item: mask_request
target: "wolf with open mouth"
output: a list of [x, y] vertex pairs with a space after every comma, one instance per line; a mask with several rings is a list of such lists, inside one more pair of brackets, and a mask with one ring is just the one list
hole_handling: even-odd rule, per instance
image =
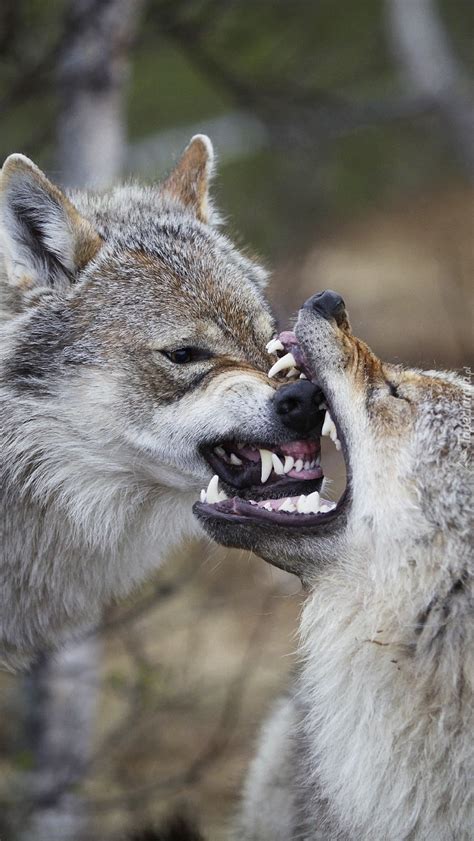
[[[473, 767], [472, 736], [474, 723], [473, 568], [471, 551], [472, 503], [468, 460], [471, 387], [455, 374], [407, 369], [381, 362], [364, 343], [352, 335], [343, 298], [329, 290], [311, 297], [301, 310], [294, 333], [285, 333], [269, 347], [281, 355], [276, 368], [296, 367], [318, 391], [312, 399], [328, 413], [316, 429], [325, 430], [342, 449], [347, 468], [347, 487], [335, 507], [321, 499], [322, 488], [311, 491], [313, 503], [292, 494], [282, 504], [278, 494], [266, 502], [240, 497], [195, 503], [195, 512], [207, 531], [222, 544], [250, 548], [274, 564], [299, 575], [310, 594], [302, 614], [302, 669], [291, 695], [280, 703], [267, 725], [246, 785], [238, 838], [242, 841], [377, 841], [469, 841], [474, 824], [472, 790]], [[316, 460], [320, 442], [316, 438], [310, 455]]]
[[[200, 531], [191, 509], [199, 489], [211, 479], [208, 501], [217, 493], [214, 471], [250, 498], [280, 493], [315, 491], [321, 474], [316, 445], [306, 440], [317, 431], [320, 413], [313, 399], [319, 391], [308, 382], [287, 383], [267, 376], [268, 360], [265, 347], [274, 332], [274, 321], [263, 292], [267, 273], [234, 247], [218, 228], [209, 189], [214, 157], [210, 139], [200, 135], [194, 137], [166, 181], [157, 185], [124, 184], [102, 194], [76, 192], [65, 194], [22, 154], [9, 156], [0, 175], [0, 667], [18, 668], [28, 664], [39, 651], [59, 645], [67, 631], [96, 620], [104, 604], [131, 591], [177, 545]], [[289, 461], [271, 461], [270, 449]]]

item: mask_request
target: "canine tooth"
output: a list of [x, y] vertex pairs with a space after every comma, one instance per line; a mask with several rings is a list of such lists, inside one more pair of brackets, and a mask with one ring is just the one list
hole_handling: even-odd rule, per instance
[[337, 433], [335, 425], [328, 411], [326, 411], [325, 418], [323, 424], [321, 435], [324, 436], [329, 436], [333, 442], [336, 437], [337, 439]]
[[240, 466], [243, 463], [242, 460], [233, 453], [231, 453], [230, 456], [230, 460], [231, 464]]
[[334, 441], [335, 446], [338, 451], [342, 450], [341, 449], [341, 443], [339, 439], [337, 438], [335, 438]]
[[281, 511], [291, 512], [295, 512], [296, 511], [296, 507], [290, 498], [286, 498], [278, 510]]
[[299, 379], [307, 379], [307, 377], [302, 371], [299, 376]]
[[200, 502], [202, 503], [206, 502], [206, 493], [205, 489], [202, 489], [200, 493]]
[[303, 461], [302, 459], [298, 459], [295, 463], [294, 468], [297, 472], [300, 472], [303, 468]]
[[271, 473], [273, 468], [272, 453], [269, 451], [264, 449], [260, 449], [261, 465], [261, 482], [265, 483], [269, 477]]
[[306, 498], [306, 513], [318, 513], [319, 509], [320, 501], [320, 495], [318, 491], [314, 491], [313, 493], [309, 494]]
[[208, 503], [213, 504], [220, 502], [227, 499], [227, 495], [222, 491], [219, 490], [219, 480], [217, 475], [214, 475], [210, 481], [208, 486], [206, 495]]
[[283, 470], [285, 474], [289, 472], [293, 467], [295, 463], [295, 461], [293, 457], [289, 456], [285, 456], [285, 459], [284, 466]]
[[221, 457], [225, 457], [226, 453], [223, 447], [222, 446], [218, 446], [214, 448], [214, 452], [219, 456]]
[[275, 364], [271, 368], [268, 373], [269, 379], [279, 372], [283, 370], [289, 369], [293, 367], [297, 367], [296, 362], [292, 353], [286, 353], [283, 357], [279, 358]]
[[266, 346], [267, 353], [272, 354], [278, 351], [284, 350], [284, 346], [280, 340], [276, 338], [270, 340]]
[[306, 513], [307, 509], [307, 498], [305, 495], [301, 495], [298, 499], [296, 506], [297, 510], [298, 513], [302, 513], [302, 514]]
[[281, 475], [285, 474], [284, 473], [284, 468], [282, 463], [279, 457], [274, 453], [272, 453], [272, 458], [273, 468], [276, 474]]

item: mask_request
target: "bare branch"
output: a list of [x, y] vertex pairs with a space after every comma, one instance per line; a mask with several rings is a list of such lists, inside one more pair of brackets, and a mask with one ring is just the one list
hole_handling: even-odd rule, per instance
[[455, 150], [469, 177], [474, 181], [474, 102], [466, 79], [449, 43], [448, 37], [432, 0], [387, 0], [387, 27], [394, 54], [402, 71], [415, 94], [430, 100], [439, 110], [448, 128]]

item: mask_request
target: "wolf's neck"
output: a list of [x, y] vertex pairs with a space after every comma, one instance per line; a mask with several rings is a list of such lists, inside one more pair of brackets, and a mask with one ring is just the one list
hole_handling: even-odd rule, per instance
[[[462, 671], [467, 649], [467, 616], [456, 602], [453, 627], [447, 627], [442, 601], [439, 606], [439, 626], [437, 615], [430, 615], [429, 640], [420, 624], [423, 620], [420, 601], [407, 584], [391, 589], [387, 580], [380, 586], [363, 573], [357, 583], [342, 570], [321, 582], [305, 608], [302, 623], [304, 662], [302, 678], [303, 692], [307, 702], [306, 736], [313, 767], [325, 798], [334, 803], [342, 818], [341, 824], [350, 836], [376, 841], [381, 838], [430, 838], [429, 828], [443, 797], [449, 798], [449, 788], [457, 769], [447, 764], [440, 771], [440, 763], [463, 764], [463, 716], [467, 717], [467, 703], [460, 700], [463, 683]], [[448, 598], [457, 596], [451, 574], [438, 580], [439, 590]], [[414, 572], [402, 564], [397, 577], [399, 582]], [[439, 709], [450, 710], [448, 717], [440, 718]], [[421, 814], [424, 830], [418, 826]], [[438, 794], [431, 799], [430, 790]]]

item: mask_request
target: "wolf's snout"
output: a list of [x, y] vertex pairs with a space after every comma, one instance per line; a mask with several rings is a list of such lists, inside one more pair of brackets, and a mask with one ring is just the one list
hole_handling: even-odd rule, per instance
[[331, 290], [325, 290], [314, 295], [306, 301], [303, 308], [313, 310], [319, 315], [327, 319], [334, 319], [339, 326], [347, 318], [345, 303], [343, 299], [338, 293]]
[[286, 427], [299, 433], [308, 433], [316, 427], [321, 415], [319, 405], [324, 399], [321, 390], [308, 380], [299, 380], [291, 385], [280, 387], [275, 396], [275, 410], [282, 422]]

